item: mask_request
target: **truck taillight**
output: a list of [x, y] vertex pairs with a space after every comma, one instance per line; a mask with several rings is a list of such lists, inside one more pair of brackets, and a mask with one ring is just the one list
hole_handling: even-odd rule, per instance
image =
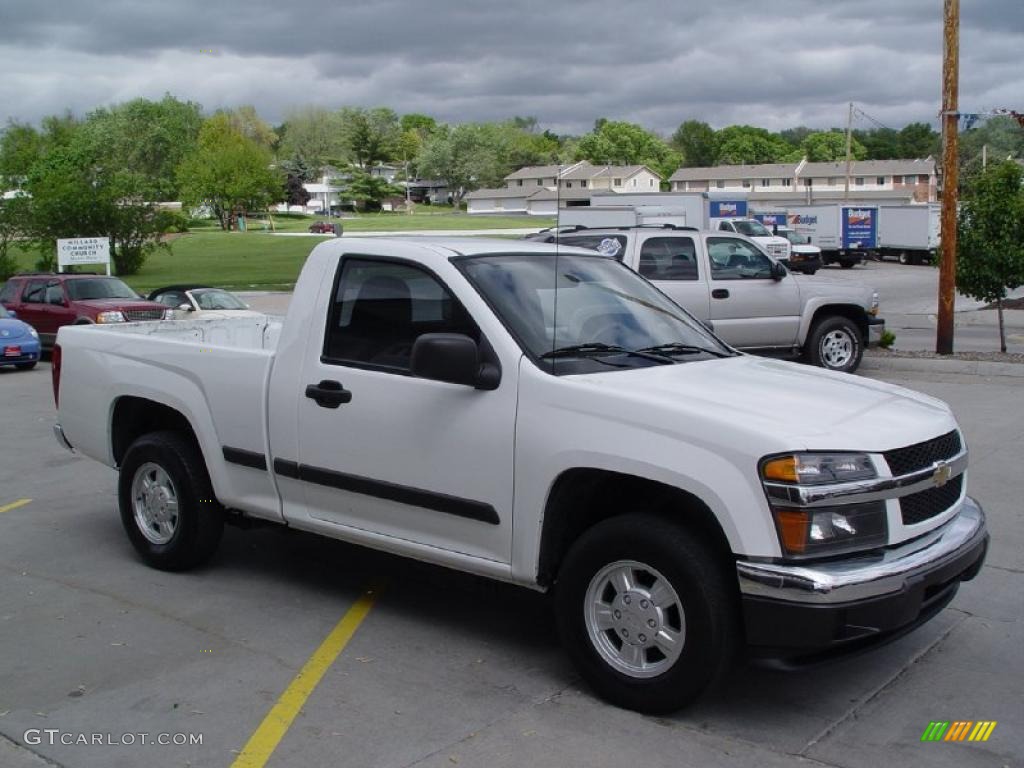
[[51, 353], [51, 374], [55, 407], [59, 407], [59, 391], [61, 368], [61, 348], [59, 344], [55, 344]]

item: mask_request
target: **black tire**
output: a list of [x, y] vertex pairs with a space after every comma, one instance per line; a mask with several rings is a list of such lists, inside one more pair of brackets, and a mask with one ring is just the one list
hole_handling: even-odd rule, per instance
[[[734, 574], [731, 583], [726, 572], [728, 565], [713, 558], [714, 548], [681, 526], [652, 515], [634, 514], [610, 518], [589, 529], [575, 542], [561, 566], [555, 590], [557, 621], [562, 642], [584, 680], [605, 700], [618, 706], [650, 714], [671, 713], [687, 705], [721, 677], [734, 659], [741, 635]], [[652, 656], [652, 648], [643, 650], [641, 664], [655, 664], [646, 677], [621, 671], [608, 657], [616, 640], [626, 649], [622, 634], [626, 626], [598, 631], [594, 640], [588, 627], [588, 591], [605, 570], [625, 561], [642, 566], [638, 574], [654, 572], [674, 589], [677, 607], [655, 608], [655, 600], [643, 606], [649, 613], [641, 613], [639, 597], [645, 588], [638, 575], [633, 605], [637, 612], [619, 620], [642, 629], [654, 620], [649, 611], [658, 612], [657, 622], [674, 632], [671, 623], [681, 624], [681, 648], [676, 658]], [[634, 631], [633, 642], [648, 639]], [[612, 605], [629, 593], [616, 593]]]
[[20, 363], [15, 364], [15, 368], [19, 370], [31, 370], [36, 367], [38, 361], [30, 361], [32, 362]]
[[812, 269], [810, 269], [804, 270], [804, 274], [811, 276], [812, 276], [819, 270], [816, 268]]
[[818, 320], [812, 328], [805, 345], [804, 358], [809, 363], [830, 370], [845, 372], [854, 372], [862, 360], [864, 344], [860, 329], [851, 319], [841, 316], [830, 316]]
[[[128, 449], [121, 465], [118, 488], [120, 515], [130, 541], [146, 563], [160, 570], [183, 571], [207, 562], [217, 549], [224, 527], [224, 510], [214, 497], [208, 473], [199, 450], [192, 439], [177, 432], [160, 431], [141, 436]], [[162, 540], [161, 531], [152, 526], [146, 534], [135, 503], [144, 509], [147, 505], [141, 498], [134, 498], [133, 488], [137, 475], [148, 475], [151, 480], [156, 472], [153, 467], [160, 469], [169, 481], [172, 494], [164, 495], [164, 501], [172, 500], [177, 503], [169, 538]], [[157, 498], [153, 503], [159, 505]]]
[[852, 269], [856, 265], [857, 261], [847, 260], [842, 260], [838, 263], [842, 269]]
[[899, 263], [903, 265], [908, 265], [913, 263], [910, 255], [905, 251], [900, 251], [898, 258]]

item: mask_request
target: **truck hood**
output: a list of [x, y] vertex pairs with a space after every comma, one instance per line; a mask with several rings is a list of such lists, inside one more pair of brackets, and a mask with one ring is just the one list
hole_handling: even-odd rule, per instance
[[948, 406], [938, 399], [894, 385], [794, 363], [746, 355], [733, 358], [692, 362], [571, 378], [587, 379], [599, 389], [614, 388], [615, 396], [629, 398], [660, 431], [678, 423], [679, 437], [688, 441], [696, 434], [709, 443], [721, 440], [732, 442], [739, 435], [746, 436], [748, 449], [760, 453], [800, 449], [882, 451], [927, 440], [955, 429], [956, 422]]
[[142, 299], [125, 299], [110, 298], [106, 299], [89, 299], [75, 300], [74, 303], [82, 306], [95, 308], [99, 311], [108, 310], [131, 309], [147, 310], [154, 309], [166, 310], [168, 307], [162, 304]]
[[799, 276], [794, 278], [798, 281], [802, 302], [806, 305], [816, 299], [824, 300], [817, 304], [848, 303], [856, 304], [867, 310], [871, 307], [873, 295], [877, 292], [872, 286], [838, 280], [818, 277]]

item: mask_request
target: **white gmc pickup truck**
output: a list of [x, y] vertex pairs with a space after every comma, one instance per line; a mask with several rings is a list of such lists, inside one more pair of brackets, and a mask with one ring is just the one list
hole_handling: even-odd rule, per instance
[[[318, 244], [304, 266], [284, 322], [256, 318], [61, 328], [52, 362], [60, 442], [119, 471], [119, 513], [132, 544], [148, 564], [166, 570], [190, 569], [212, 557], [226, 521], [257, 518], [553, 593], [562, 640], [586, 681], [615, 704], [648, 712], [667, 712], [687, 704], [723, 671], [738, 652], [794, 664], [864, 649], [897, 636], [935, 615], [982, 566], [988, 539], [982, 510], [966, 493], [967, 446], [947, 405], [924, 395], [853, 376], [737, 353], [624, 264], [591, 251], [518, 241], [471, 239], [343, 239]], [[611, 326], [617, 343], [593, 341]]]

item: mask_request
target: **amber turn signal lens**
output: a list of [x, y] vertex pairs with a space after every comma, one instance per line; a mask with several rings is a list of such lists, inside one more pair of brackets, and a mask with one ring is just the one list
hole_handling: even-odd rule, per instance
[[797, 463], [795, 456], [786, 456], [773, 459], [767, 462], [763, 466], [763, 476], [765, 480], [771, 480], [794, 483], [798, 482]]
[[777, 524], [784, 547], [789, 554], [801, 554], [806, 550], [807, 534], [810, 518], [808, 512], [796, 510], [776, 510], [775, 515]]

